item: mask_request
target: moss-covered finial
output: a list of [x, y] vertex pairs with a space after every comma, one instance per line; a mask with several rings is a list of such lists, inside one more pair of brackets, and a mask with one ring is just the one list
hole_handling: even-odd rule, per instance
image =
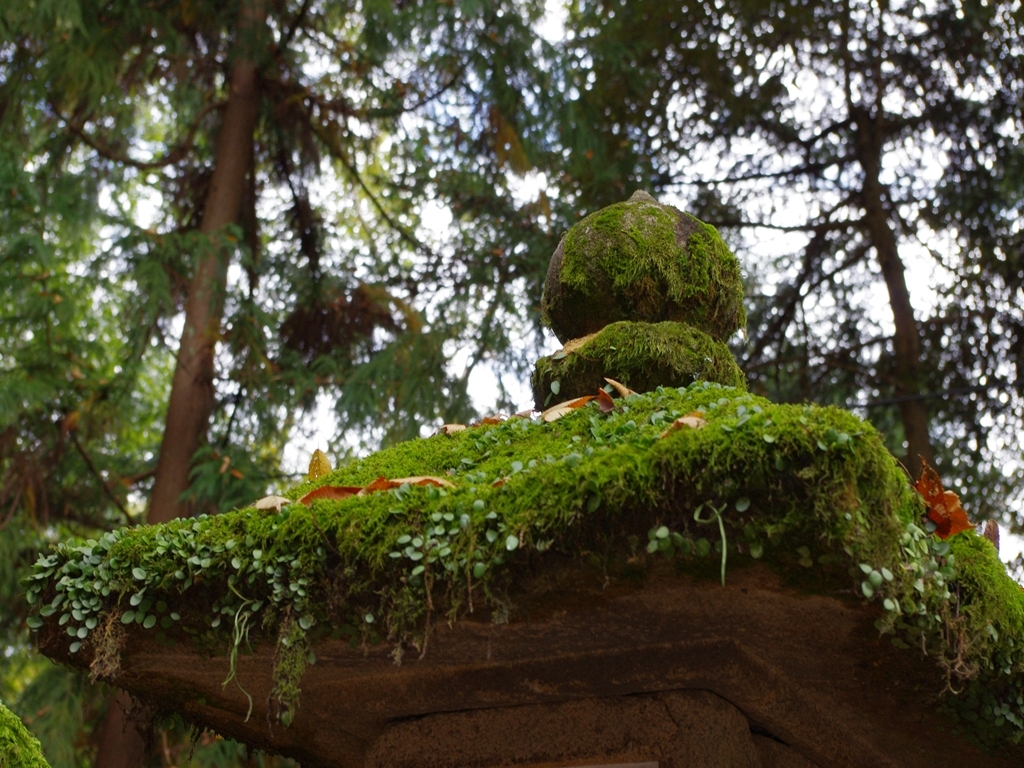
[[739, 265], [714, 228], [673, 207], [661, 205], [649, 194], [639, 190], [627, 201], [604, 208], [571, 227], [551, 258], [541, 308], [564, 349], [537, 362], [532, 381], [536, 408], [543, 408], [555, 395], [564, 400], [593, 393], [609, 376], [640, 392], [663, 386], [684, 386], [697, 379], [743, 388], [745, 380], [724, 341], [746, 322]]
[[739, 264], [714, 228], [673, 207], [659, 204], [651, 195], [638, 190], [628, 201], [614, 204], [592, 214], [569, 229], [552, 256], [545, 283], [542, 309], [556, 336], [562, 342], [592, 334], [617, 321], [627, 320], [654, 323], [665, 321], [684, 322], [722, 342], [746, 324]]
[[48, 764], [43, 756], [39, 741], [29, 733], [19, 718], [11, 712], [0, 701], [0, 768], [49, 768]]

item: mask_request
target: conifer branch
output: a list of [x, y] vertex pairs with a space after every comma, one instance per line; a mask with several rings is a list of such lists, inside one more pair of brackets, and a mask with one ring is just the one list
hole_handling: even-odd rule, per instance
[[158, 159], [147, 161], [136, 160], [111, 145], [99, 136], [91, 135], [84, 130], [84, 126], [65, 117], [56, 105], [51, 103], [51, 107], [65, 123], [69, 131], [102, 156], [112, 161], [124, 164], [140, 170], [153, 170], [180, 162], [192, 149], [195, 135], [203, 118], [212, 111], [226, 106], [226, 101], [214, 101], [203, 107], [191, 123], [182, 141], [174, 144], [170, 150]]
[[73, 444], [91, 472], [96, 478], [105, 494], [117, 507], [125, 516], [130, 521], [131, 517], [122, 503], [113, 493], [93, 462], [73, 432], [68, 432]]

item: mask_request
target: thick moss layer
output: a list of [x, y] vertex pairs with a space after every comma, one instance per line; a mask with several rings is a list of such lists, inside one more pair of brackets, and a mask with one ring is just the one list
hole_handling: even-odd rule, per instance
[[[951, 552], [956, 558], [959, 599], [943, 622], [931, 626], [931, 643], [937, 646], [948, 640], [950, 650], [943, 658], [954, 678], [964, 681], [964, 687], [947, 708], [962, 730], [986, 743], [992, 743], [1008, 730], [1018, 742], [1024, 734], [1024, 597], [1024, 589], [1007, 577], [1005, 568], [992, 544], [985, 537], [961, 535], [950, 539]], [[936, 633], [945, 633], [945, 637], [935, 637]], [[915, 628], [910, 626], [910, 634], [915, 634]]]
[[[967, 698], [950, 694], [949, 703], [973, 736], [989, 741], [1023, 736], [1021, 687], [1024, 641], [1019, 590], [972, 531], [942, 543], [924, 530], [922, 502], [872, 426], [839, 409], [773, 404], [737, 389], [703, 382], [622, 399], [610, 414], [590, 404], [550, 424], [523, 418], [405, 443], [340, 468], [314, 484], [362, 486], [379, 477], [446, 476], [454, 488], [405, 487], [364, 496], [285, 506], [280, 512], [249, 510], [114, 532], [97, 541], [64, 544], [37, 563], [27, 597], [39, 610], [30, 622], [66, 632], [71, 649], [104, 650], [109, 625], [130, 624], [213, 650], [263, 641], [278, 643], [277, 695], [283, 720], [297, 703], [303, 654], [291, 651], [325, 633], [371, 642], [386, 637], [419, 648], [436, 620], [486, 608], [502, 621], [514, 606], [515, 584], [538, 559], [595, 556], [609, 573], [640, 571], [654, 559], [670, 557], [680, 570], [718, 576], [724, 551], [730, 568], [759, 557], [810, 589], [840, 590], [880, 604], [882, 631], [893, 633], [893, 644], [928, 650]], [[674, 418], [702, 410], [707, 426], [667, 431]], [[295, 499], [314, 487], [309, 482], [288, 492]]]
[[[594, 393], [606, 384], [604, 377], [610, 377], [638, 392], [652, 391], [659, 386], [685, 387], [697, 379], [746, 389], [745, 378], [726, 345], [687, 324], [668, 321], [654, 324], [622, 321], [607, 326], [580, 347], [538, 361], [531, 379], [535, 406], [539, 410], [550, 404]], [[556, 395], [552, 389], [552, 382], [558, 382]]]
[[18, 717], [11, 712], [0, 701], [0, 768], [49, 768], [48, 764], [43, 756], [39, 741], [29, 733]]
[[672, 207], [661, 205], [647, 193], [637, 192], [629, 201], [609, 206], [583, 219], [569, 230], [552, 257], [544, 287], [542, 308], [556, 336], [563, 342], [595, 333], [610, 323], [625, 320], [650, 322], [673, 321], [685, 322], [723, 341], [746, 324], [739, 264], [714, 228]]

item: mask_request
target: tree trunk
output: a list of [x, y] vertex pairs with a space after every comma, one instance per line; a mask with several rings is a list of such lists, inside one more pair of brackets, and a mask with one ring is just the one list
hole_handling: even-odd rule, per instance
[[146, 751], [146, 741], [133, 721], [129, 719], [127, 713], [131, 706], [131, 699], [127, 692], [120, 690], [110, 697], [108, 709], [103, 721], [97, 729], [97, 757], [93, 764], [95, 768], [137, 768], [143, 764]]
[[905, 278], [905, 268], [899, 256], [897, 243], [884, 202], [883, 187], [879, 180], [883, 140], [882, 129], [873, 118], [862, 112], [857, 118], [857, 156], [864, 173], [861, 198], [865, 213], [865, 221], [887, 288], [895, 326], [893, 341], [895, 360], [895, 394], [897, 398], [907, 398], [898, 402], [907, 445], [906, 467], [916, 479], [921, 469], [920, 456], [932, 464], [935, 455], [928, 433], [928, 414], [923, 400], [915, 398], [921, 394], [920, 377], [920, 361], [921, 345], [919, 329], [915, 319]]
[[[197, 262], [185, 307], [185, 318], [170, 395], [166, 422], [147, 519], [148, 523], [160, 523], [189, 514], [188, 505], [179, 499], [188, 487], [191, 458], [206, 434], [214, 402], [214, 353], [222, 318], [230, 244], [223, 237], [223, 228], [239, 221], [247, 174], [252, 163], [254, 135], [260, 96], [254, 42], [260, 39], [265, 20], [265, 8], [260, 0], [255, 0], [240, 7], [235, 63], [232, 68], [229, 96], [217, 140], [214, 171], [203, 212], [201, 231], [209, 237], [209, 247]], [[146, 759], [146, 741], [126, 715], [130, 699], [123, 690], [114, 695], [100, 728], [94, 768], [139, 768]]]
[[[217, 143], [214, 172], [203, 212], [201, 231], [209, 237], [209, 250], [201, 256], [191, 282], [185, 309], [185, 318], [169, 400], [166, 422], [147, 519], [152, 525], [189, 514], [188, 505], [179, 499], [188, 487], [191, 458], [205, 437], [214, 403], [214, 353], [222, 318], [230, 246], [223, 238], [223, 228], [238, 221], [246, 183], [246, 174], [252, 161], [254, 133], [259, 101], [256, 62], [241, 56], [233, 66], [229, 96]], [[263, 22], [257, 9], [243, 5], [240, 22], [240, 36]]]

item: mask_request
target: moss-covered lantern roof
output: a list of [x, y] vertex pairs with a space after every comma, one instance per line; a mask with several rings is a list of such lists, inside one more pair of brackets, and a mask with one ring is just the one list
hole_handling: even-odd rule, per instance
[[[927, 507], [872, 425], [839, 408], [773, 403], [744, 391], [742, 377], [722, 341], [744, 322], [738, 266], [711, 228], [642, 194], [578, 223], [556, 252], [545, 293], [545, 311], [567, 348], [539, 362], [533, 383], [539, 406], [551, 395], [574, 396], [616, 373], [620, 398], [581, 399], [538, 416], [487, 420], [388, 448], [238, 511], [116, 531], [95, 541], [65, 543], [39, 560], [26, 590], [43, 651], [192, 719], [314, 764], [358, 766], [388, 725], [433, 713], [695, 689], [713, 691], [743, 708], [751, 729], [784, 735], [820, 764], [929, 766], [949, 755], [972, 764], [1019, 765], [1024, 731], [1024, 590], [1009, 578], [992, 544], [971, 529], [942, 541], [925, 517]], [[423, 746], [411, 750], [408, 764], [426, 768]], [[893, 699], [891, 681], [901, 679], [911, 696]], [[314, 706], [301, 706], [306, 684], [318, 691]], [[907, 725], [898, 744], [886, 730], [896, 721]], [[822, 718], [829, 709], [844, 709], [847, 724]], [[378, 764], [398, 765], [393, 749]]]
[[375, 493], [323, 499], [116, 531], [98, 540], [61, 545], [38, 562], [28, 590], [48, 654], [89, 666], [101, 677], [116, 680], [127, 637], [139, 635], [228, 656], [232, 672], [239, 654], [268, 642], [275, 649], [270, 713], [288, 723], [300, 705], [301, 677], [319, 640], [348, 637], [355, 646], [383, 644], [396, 661], [428, 651], [432, 627], [476, 614], [500, 622], [516, 618], [517, 583], [546, 564], [584, 558], [611, 579], [640, 585], [656, 567], [717, 581], [760, 561], [797, 588], [867, 604], [877, 616], [877, 627], [912, 660], [925, 651], [950, 684], [941, 699], [950, 725], [991, 746], [1019, 741], [1022, 732], [1024, 593], [1006, 574], [991, 543], [969, 531], [942, 542], [926, 530], [921, 499], [870, 425], [839, 409], [774, 404], [732, 387], [700, 382], [617, 399], [610, 413], [588, 403], [554, 422], [518, 417], [405, 443], [351, 463], [287, 493], [292, 501], [321, 486], [358, 489], [380, 478], [436, 477], [442, 485], [408, 483]]

